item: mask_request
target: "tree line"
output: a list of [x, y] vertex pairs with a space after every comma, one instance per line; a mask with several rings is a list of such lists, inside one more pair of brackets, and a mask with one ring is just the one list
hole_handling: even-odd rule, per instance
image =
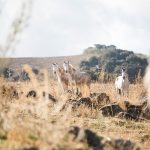
[[109, 82], [114, 80], [120, 73], [121, 68], [124, 67], [128, 70], [127, 71], [129, 78], [130, 82], [134, 82], [137, 80], [141, 80], [144, 75], [145, 70], [147, 65], [148, 65], [147, 61], [146, 56], [145, 56], [141, 54], [137, 54], [132, 51], [117, 49], [117, 47], [113, 45], [108, 46], [104, 45], [97, 44], [96, 43], [94, 47], [90, 47], [84, 50], [84, 54], [91, 54], [91, 57], [87, 60], [82, 60], [80, 63], [80, 69], [84, 71], [87, 71], [91, 76], [92, 80], [97, 80], [101, 82]]

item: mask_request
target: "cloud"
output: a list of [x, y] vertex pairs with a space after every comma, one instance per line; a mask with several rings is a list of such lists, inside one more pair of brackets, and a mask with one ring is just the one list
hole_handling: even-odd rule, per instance
[[[54, 56], [80, 54], [86, 48], [96, 43], [105, 44], [114, 44], [119, 48], [132, 50], [144, 53], [149, 54], [150, 48], [150, 44], [149, 40], [150, 36], [150, 31], [149, 27], [150, 23], [150, 9], [149, 11], [150, 1], [148, 0], [125, 0], [127, 1], [121, 0], [67, 0], [35, 0], [34, 4], [32, 17], [30, 21], [30, 25], [25, 31], [22, 36], [21, 41], [17, 48], [16, 52], [13, 56]], [[16, 7], [13, 5], [14, 9]]]

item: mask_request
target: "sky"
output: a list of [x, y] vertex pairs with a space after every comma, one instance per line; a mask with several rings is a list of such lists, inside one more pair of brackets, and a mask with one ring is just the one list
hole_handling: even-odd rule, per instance
[[[146, 54], [150, 54], [150, 10], [150, 0], [34, 0], [32, 7], [32, 14], [28, 23], [28, 26], [21, 34], [19, 42], [12, 56], [17, 57], [46, 57], [57, 56], [74, 55], [81, 54], [83, 50], [96, 44], [114, 45], [118, 48], [129, 50], [140, 53]], [[5, 39], [8, 33], [10, 25], [12, 21], [19, 13], [21, 8], [21, 3], [25, 0], [1, 0], [6, 2], [3, 7], [2, 12], [0, 15], [1, 24], [0, 22], [0, 40], [1, 44], [5, 43]]]

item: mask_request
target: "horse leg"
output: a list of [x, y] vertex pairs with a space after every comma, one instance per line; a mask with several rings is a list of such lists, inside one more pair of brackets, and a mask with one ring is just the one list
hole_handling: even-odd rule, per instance
[[122, 96], [126, 95], [124, 93], [124, 89], [121, 89]]
[[122, 94], [122, 90], [120, 89], [118, 89], [119, 96], [120, 95]]

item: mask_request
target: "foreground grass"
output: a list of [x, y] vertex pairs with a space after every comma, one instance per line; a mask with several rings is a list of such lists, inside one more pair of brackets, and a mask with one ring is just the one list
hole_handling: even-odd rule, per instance
[[[77, 144], [68, 139], [66, 135], [67, 131], [70, 126], [77, 126], [81, 127], [88, 128], [100, 135], [107, 137], [129, 139], [137, 143], [144, 149], [149, 149], [150, 143], [150, 130], [149, 126], [150, 124], [148, 121], [142, 122], [138, 122], [123, 120], [116, 118], [105, 118], [97, 111], [92, 112], [86, 108], [81, 108], [77, 111], [74, 112], [69, 108], [64, 111], [61, 111], [61, 108], [70, 95], [62, 94], [57, 84], [51, 81], [38, 84], [36, 82], [26, 83], [9, 83], [1, 79], [1, 83], [8, 86], [12, 85], [16, 87], [21, 94], [20, 99], [13, 99], [9, 97], [0, 97], [1, 101], [0, 110], [1, 110], [0, 131], [0, 150], [12, 150], [24, 148], [29, 148], [33, 147], [39, 149], [45, 150], [56, 149], [88, 149], [87, 144]], [[138, 103], [138, 98], [143, 90], [143, 86], [139, 84], [133, 85], [130, 86], [130, 93], [129, 97], [122, 97], [115, 95], [114, 84], [104, 84], [94, 83], [91, 87], [92, 92], [96, 92], [98, 93], [103, 92], [107, 93], [112, 101], [121, 101], [127, 99], [132, 103]], [[51, 93], [58, 98], [59, 102], [55, 104], [45, 98], [43, 98], [40, 93], [46, 90]], [[31, 89], [35, 89], [38, 93], [38, 98], [26, 98], [26, 92]]]

